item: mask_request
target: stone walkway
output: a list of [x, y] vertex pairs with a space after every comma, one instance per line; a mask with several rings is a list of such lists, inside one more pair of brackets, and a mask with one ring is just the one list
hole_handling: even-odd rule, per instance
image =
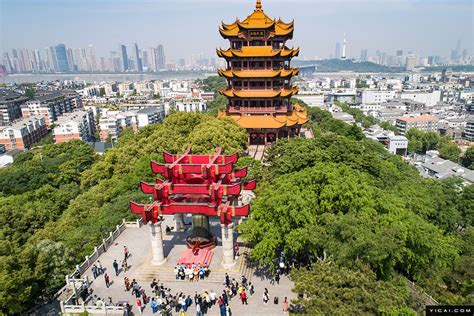
[[[117, 238], [112, 246], [98, 258], [110, 276], [111, 284], [110, 288], [106, 288], [103, 274], [94, 281], [90, 268], [86, 273], [92, 282], [93, 294], [107, 302], [110, 297], [114, 303], [126, 301], [133, 306], [136, 300], [131, 293], [125, 291], [123, 279], [126, 275], [130, 280], [135, 278], [145, 291], [147, 295], [151, 294], [150, 282], [155, 278], [166, 287], [171, 289], [173, 294], [183, 292], [194, 297], [194, 293], [213, 290], [218, 294], [222, 293], [225, 272], [238, 281], [243, 273], [248, 275], [249, 280], [255, 286], [255, 294], [248, 299], [248, 306], [243, 306], [237, 297], [232, 300], [230, 305], [233, 315], [284, 315], [282, 308], [282, 303], [285, 296], [290, 299], [295, 297], [291, 290], [293, 285], [289, 279], [282, 275], [279, 286], [270, 284], [269, 280], [258, 276], [253, 270], [246, 269], [242, 255], [236, 258], [236, 265], [231, 270], [224, 270], [221, 265], [222, 251], [220, 240], [220, 227], [218, 221], [211, 221], [211, 230], [218, 238], [218, 246], [213, 250], [214, 254], [210, 268], [211, 273], [208, 279], [194, 283], [187, 281], [175, 281], [173, 269], [182, 252], [186, 249], [185, 238], [189, 233], [190, 226], [186, 226], [189, 231], [182, 233], [173, 233], [169, 235], [164, 235], [164, 249], [167, 260], [163, 266], [157, 267], [150, 265], [151, 257], [151, 248], [149, 227], [145, 225], [138, 229], [128, 228]], [[131, 256], [128, 261], [131, 269], [126, 273], [122, 271], [116, 277], [112, 264], [115, 258], [119, 264], [124, 257], [123, 250], [124, 245], [128, 246]], [[263, 288], [268, 288], [270, 296], [270, 302], [265, 306], [262, 301]], [[164, 233], [166, 225], [174, 226], [173, 216], [165, 216], [165, 221], [162, 225]], [[209, 311], [207, 315], [220, 315], [217, 305]], [[188, 311], [187, 315], [195, 315], [195, 309], [193, 305]], [[150, 308], [146, 306], [143, 315], [152, 315]], [[279, 299], [279, 304], [275, 305], [272, 300], [276, 295]], [[188, 217], [184, 221], [189, 223], [192, 218]], [[132, 312], [137, 313], [135, 305]]]

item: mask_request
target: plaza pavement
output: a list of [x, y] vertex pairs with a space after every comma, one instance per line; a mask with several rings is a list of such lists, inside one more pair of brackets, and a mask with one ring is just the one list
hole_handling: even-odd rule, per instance
[[[221, 265], [222, 251], [220, 237], [221, 233], [219, 222], [211, 220], [211, 230], [218, 238], [218, 246], [212, 250], [214, 254], [210, 267], [211, 272], [209, 278], [198, 282], [180, 281], [175, 280], [173, 269], [182, 252], [186, 249], [185, 238], [190, 232], [190, 226], [186, 226], [187, 230], [180, 233], [174, 232], [169, 235], [165, 234], [165, 225], [174, 226], [173, 216], [165, 216], [163, 227], [164, 250], [167, 257], [166, 263], [159, 267], [151, 266], [151, 248], [149, 227], [145, 225], [140, 228], [128, 228], [117, 238], [109, 249], [98, 258], [109, 275], [111, 284], [110, 288], [106, 287], [103, 275], [94, 280], [90, 269], [83, 274], [88, 276], [92, 283], [93, 294], [107, 302], [110, 296], [113, 303], [127, 301], [133, 306], [132, 310], [136, 315], [138, 311], [135, 305], [135, 297], [124, 289], [124, 277], [127, 276], [131, 281], [135, 278], [145, 291], [148, 296], [152, 295], [150, 285], [154, 277], [166, 287], [171, 289], [172, 294], [183, 292], [194, 297], [195, 292], [201, 293], [205, 290], [214, 290], [219, 296], [223, 289], [224, 276], [226, 272], [233, 278], [239, 281], [242, 274], [246, 274], [249, 280], [255, 286], [255, 294], [248, 299], [248, 305], [242, 305], [237, 296], [229, 303], [233, 315], [237, 316], [244, 315], [286, 315], [282, 310], [282, 303], [285, 296], [289, 299], [296, 297], [291, 291], [293, 284], [287, 277], [282, 276], [279, 284], [270, 284], [269, 280], [263, 277], [245, 265], [242, 254], [236, 258], [236, 264], [234, 268], [225, 271]], [[112, 265], [114, 258], [120, 264], [124, 256], [123, 250], [125, 244], [132, 256], [127, 260], [131, 270], [126, 273], [122, 271], [116, 276]], [[262, 298], [264, 287], [269, 290], [270, 301], [267, 305], [263, 304]], [[217, 305], [210, 309], [206, 315], [214, 316], [220, 313]], [[148, 303], [143, 312], [144, 315], [152, 315], [151, 310]], [[188, 310], [187, 315], [196, 315], [194, 305]], [[274, 304], [273, 299], [276, 295], [279, 299], [278, 305]], [[192, 220], [189, 215], [184, 221], [188, 223]], [[240, 246], [241, 250], [245, 251], [244, 247]]]

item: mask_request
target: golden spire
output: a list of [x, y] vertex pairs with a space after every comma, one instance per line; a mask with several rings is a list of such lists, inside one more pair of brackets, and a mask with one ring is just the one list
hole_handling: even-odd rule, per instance
[[256, 10], [258, 11], [262, 11], [262, 7], [261, 0], [257, 0], [256, 3]]

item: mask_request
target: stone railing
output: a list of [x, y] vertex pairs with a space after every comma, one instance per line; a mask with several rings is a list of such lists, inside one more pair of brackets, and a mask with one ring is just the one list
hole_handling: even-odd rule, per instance
[[415, 293], [417, 293], [421, 295], [424, 299], [424, 304], [427, 305], [439, 305], [439, 303], [430, 295], [424, 291], [424, 289], [414, 284], [416, 283], [412, 281], [405, 277], [404, 278], [409, 288]]
[[72, 304], [74, 296], [75, 296], [73, 288], [71, 292], [71, 287], [76, 287], [76, 283], [89, 285], [89, 281], [87, 277], [82, 280], [80, 276], [89, 269], [94, 262], [109, 248], [125, 229], [130, 228], [139, 228], [143, 225], [142, 218], [132, 222], [127, 222], [124, 218], [121, 224], [116, 226], [115, 230], [110, 232], [107, 238], [102, 239], [102, 243], [94, 248], [93, 254], [85, 256], [85, 260], [80, 264], [76, 265], [76, 270], [71, 274], [66, 276], [66, 285], [56, 293], [55, 298], [60, 300], [61, 310], [64, 314], [87, 312], [90, 314], [117, 314], [117, 311], [123, 311], [123, 307], [109, 306], [99, 307], [83, 305], [74, 305]]
[[61, 311], [63, 315], [69, 315], [73, 314], [75, 315], [86, 312], [89, 314], [95, 315], [99, 314], [102, 315], [123, 315], [124, 308], [121, 306], [106, 306], [105, 303], [102, 307], [92, 306], [88, 306], [83, 304], [79, 305], [66, 305], [62, 302], [60, 302]]

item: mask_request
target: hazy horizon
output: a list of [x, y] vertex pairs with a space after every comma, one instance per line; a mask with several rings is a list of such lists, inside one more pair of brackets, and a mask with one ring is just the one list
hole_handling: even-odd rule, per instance
[[[72, 48], [86, 48], [90, 43], [94, 46], [96, 56], [108, 57], [111, 50], [117, 50], [119, 42], [129, 47], [136, 42], [142, 50], [163, 43], [168, 59], [189, 58], [203, 53], [208, 57], [215, 56], [215, 48], [228, 46], [217, 31], [221, 21], [232, 23], [236, 17], [243, 19], [255, 8], [255, 0], [176, 0], [172, 1], [154, 0], [134, 1], [130, 0], [1, 0], [0, 52], [9, 51], [13, 48], [40, 49], [42, 55], [45, 47], [63, 43]], [[305, 58], [327, 58], [334, 53], [336, 42], [341, 42], [346, 32], [348, 57], [359, 57], [361, 49], [368, 49], [370, 55], [374, 55], [376, 50], [394, 55], [396, 50], [411, 51], [419, 55], [434, 55], [449, 56], [459, 38], [462, 42], [462, 48], [473, 54], [474, 0], [391, 0], [387, 1], [365, 0], [262, 0], [263, 7], [267, 15], [288, 21], [295, 20], [294, 39], [288, 45], [301, 48], [301, 56]]]

